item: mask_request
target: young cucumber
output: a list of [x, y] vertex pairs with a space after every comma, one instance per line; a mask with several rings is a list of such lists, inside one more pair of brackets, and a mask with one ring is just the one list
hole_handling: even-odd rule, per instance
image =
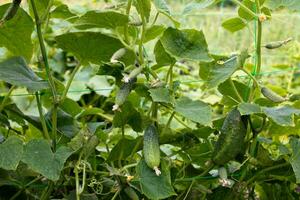
[[147, 127], [144, 133], [143, 148], [143, 153], [146, 164], [152, 169], [155, 170], [156, 175], [159, 176], [161, 173], [158, 167], [159, 167], [160, 163], [160, 150], [158, 136], [157, 130], [155, 126], [153, 125], [151, 125]]
[[215, 164], [222, 165], [232, 160], [234, 160], [237, 155], [242, 152], [244, 144], [244, 139], [246, 135], [247, 131], [246, 125], [243, 120], [242, 117], [237, 109], [236, 108], [229, 112], [229, 113], [225, 119], [221, 129], [221, 133], [215, 145], [215, 147], [212, 156], [212, 160]]
[[2, 22], [7, 21], [13, 18], [16, 14], [20, 5], [21, 1], [22, 0], [13, 0], [13, 2], [12, 3], [3, 16], [1, 20]]
[[127, 83], [124, 83], [121, 87], [119, 91], [117, 92], [115, 100], [115, 105], [114, 105], [112, 110], [114, 111], [119, 109], [120, 106], [123, 105], [131, 91], [134, 84], [136, 80], [136, 79], [132, 80]]
[[285, 101], [285, 99], [284, 98], [280, 96], [276, 93], [269, 89], [265, 87], [262, 87], [261, 89], [261, 93], [264, 94], [262, 95], [271, 101], [276, 103], [280, 103]]

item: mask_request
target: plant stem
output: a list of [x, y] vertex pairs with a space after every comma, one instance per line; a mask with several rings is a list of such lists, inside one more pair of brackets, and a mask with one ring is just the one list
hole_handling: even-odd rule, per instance
[[[129, 38], [128, 27], [129, 25], [127, 24], [124, 28], [124, 33], [125, 41], [128, 45], [129, 43]], [[128, 0], [127, 6], [126, 9], [126, 14], [128, 17], [129, 18], [130, 11], [132, 3], [132, 0]]]
[[260, 87], [258, 82], [254, 76], [249, 72], [245, 69], [243, 68], [241, 68], [242, 71], [250, 77], [253, 81], [256, 87], [259, 88]]
[[51, 74], [51, 73], [48, 61], [47, 53], [41, 28], [42, 23], [41, 23], [36, 7], [34, 0], [30, 0], [34, 15], [35, 19], [36, 26], [38, 38], [42, 55], [45, 68], [48, 79], [49, 85], [52, 93], [53, 101], [52, 123], [52, 130], [53, 148], [55, 152], [56, 147], [56, 143], [57, 125], [57, 111], [58, 103], [57, 92], [55, 86], [54, 80]]
[[5, 97], [4, 98], [0, 106], [0, 114], [6, 105], [7, 101], [8, 101], [10, 96], [11, 96], [12, 93], [15, 88], [15, 86], [12, 86], [9, 90]]
[[262, 174], [266, 173], [266, 172], [281, 168], [285, 167], [290, 166], [290, 163], [284, 163], [274, 166], [269, 167], [262, 170], [258, 172], [251, 178], [246, 182], [246, 185], [249, 185], [251, 183], [258, 177]]
[[41, 102], [40, 99], [38, 91], [37, 93], [36, 91], [35, 95], [37, 103], [38, 110], [39, 112], [40, 120], [42, 125], [43, 131], [42, 130], [43, 136], [46, 140], [50, 140], [51, 139], [49, 135], [46, 123], [44, 116], [44, 115]]
[[141, 35], [139, 43], [139, 56], [140, 64], [143, 65], [144, 65], [144, 59], [143, 44], [145, 35], [146, 25], [145, 15], [144, 14], [143, 9], [141, 9], [141, 16], [142, 24]]
[[66, 98], [67, 96], [67, 94], [76, 74], [79, 70], [81, 66], [81, 65], [79, 62], [73, 70], [67, 83], [65, 88], [63, 92], [60, 100], [60, 104], [62, 104]]
[[200, 175], [189, 178], [186, 178], [175, 180], [177, 182], [182, 182], [193, 181], [198, 179], [202, 179], [204, 175], [205, 176], [214, 166], [214, 164], [211, 164], [207, 169], [200, 174]]

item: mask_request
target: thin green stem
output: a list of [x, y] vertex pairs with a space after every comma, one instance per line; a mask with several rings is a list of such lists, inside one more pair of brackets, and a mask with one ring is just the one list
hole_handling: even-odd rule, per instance
[[[127, 24], [124, 28], [124, 35], [126, 43], [129, 44], [129, 35], [128, 31], [129, 25]], [[126, 15], [129, 17], [130, 12], [132, 3], [132, 0], [128, 0], [128, 1], [126, 9]]]
[[73, 70], [71, 74], [64, 90], [61, 97], [60, 102], [62, 104], [66, 98], [67, 96], [67, 94], [76, 74], [79, 70], [81, 66], [81, 65], [79, 62]]
[[56, 151], [56, 147], [57, 135], [57, 116], [58, 108], [58, 104], [54, 104], [54, 106], [52, 112], [52, 136], [53, 148], [54, 152]]
[[10, 96], [11, 96], [12, 93], [15, 88], [15, 86], [12, 86], [9, 90], [5, 97], [4, 98], [0, 106], [0, 114], [6, 105], [7, 101], [8, 101]]
[[141, 15], [142, 24], [141, 35], [140, 37], [138, 49], [139, 49], [139, 56], [140, 64], [143, 65], [144, 65], [144, 55], [143, 46], [145, 34], [146, 26], [145, 14], [144, 13], [142, 8], [140, 13]]
[[39, 113], [40, 119], [42, 126], [43, 132], [42, 130], [43, 136], [46, 140], [50, 140], [52, 138], [50, 138], [46, 123], [42, 107], [42, 102], [41, 104], [39, 93], [37, 92], [36, 91], [35, 95], [37, 103], [37, 105]]
[[255, 13], [251, 10], [238, 0], [231, 0], [238, 5], [245, 11], [253, 17], [258, 18], [257, 14]]
[[179, 182], [185, 182], [192, 181], [200, 179], [203, 179], [203, 175], [204, 176], [208, 173], [209, 173], [210, 170], [214, 168], [213, 167], [216, 165], [212, 164], [207, 168], [207, 169], [203, 171], [200, 175], [189, 178], [178, 179], [174, 181]]
[[185, 196], [183, 199], [184, 200], [186, 200], [188, 196], [188, 194], [189, 194], [191, 189], [193, 186], [195, 182], [195, 181], [194, 179], [191, 183]]
[[258, 89], [260, 87], [258, 82], [254, 76], [249, 72], [245, 69], [243, 68], [241, 68], [242, 71], [250, 77], [253, 81], [253, 82]]
[[156, 22], [160, 13], [158, 12], [157, 12], [153, 21], [151, 25], [152, 27]]
[[48, 18], [50, 11], [50, 10], [52, 6], [54, 1], [53, 0], [49, 0], [48, 4], [43, 16], [41, 18], [41, 22], [42, 24], [45, 20], [46, 22], [47, 17]]
[[244, 101], [242, 97], [240, 95], [234, 83], [233, 83], [232, 79], [229, 79], [230, 84], [235, 93], [239, 100], [239, 102], [243, 102]]

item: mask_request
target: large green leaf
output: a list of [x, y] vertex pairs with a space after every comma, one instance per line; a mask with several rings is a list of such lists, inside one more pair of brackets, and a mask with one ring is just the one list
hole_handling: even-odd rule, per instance
[[118, 50], [123, 47], [122, 43], [117, 39], [107, 35], [102, 34], [98, 32], [73, 32], [57, 36], [56, 39], [59, 47], [66, 51], [73, 53], [80, 61], [83, 64], [91, 63], [100, 64], [103, 62], [108, 62], [113, 54]]
[[26, 145], [24, 149], [24, 154], [22, 160], [25, 163], [33, 170], [41, 174], [47, 178], [51, 180], [56, 181], [59, 179], [61, 171], [63, 168], [64, 164], [67, 159], [72, 153], [73, 152], [71, 148], [65, 146], [61, 147], [54, 153], [51, 150], [51, 148], [49, 144], [46, 140], [40, 139], [36, 139], [29, 141]]
[[151, 0], [136, 0], [134, 1], [136, 9], [140, 15], [141, 16], [145, 16], [143, 17], [147, 20], [145, 21], [149, 21], [150, 14], [151, 10]]
[[300, 11], [300, 1], [298, 0], [266, 0], [266, 6], [271, 9], [276, 9], [280, 7], [286, 7], [291, 10], [296, 11]]
[[139, 181], [141, 189], [143, 194], [147, 196], [147, 198], [155, 200], [160, 199], [164, 199], [174, 195], [176, 195], [171, 183], [170, 171], [167, 165], [163, 160], [161, 163], [161, 172], [162, 172], [160, 176], [157, 176], [153, 170], [147, 166], [147, 165], [144, 160], [141, 160], [138, 165], [136, 169], [136, 179]]
[[240, 30], [244, 28], [247, 24], [242, 20], [244, 19], [237, 17], [232, 18], [228, 19], [223, 22], [222, 23], [222, 27], [231, 32], [235, 32]]
[[176, 99], [175, 107], [175, 111], [177, 112], [188, 119], [189, 119], [195, 122], [199, 123], [203, 125], [210, 126], [212, 125], [212, 111], [211, 107], [207, 104], [203, 102], [198, 100], [196, 101], [194, 101], [186, 97], [183, 97], [177, 100]]
[[129, 20], [127, 15], [122, 14], [114, 11], [89, 11], [82, 16], [75, 22], [75, 26], [80, 29], [99, 28], [115, 29], [119, 26], [125, 26], [127, 25]]
[[296, 182], [299, 183], [300, 183], [300, 140], [295, 138], [291, 138], [290, 143], [292, 150], [292, 156], [291, 156], [289, 161], [291, 164], [296, 177]]
[[187, 29], [181, 30], [169, 27], [170, 28], [166, 29], [163, 35], [160, 40], [163, 46], [168, 53], [173, 56], [180, 59], [186, 59], [196, 61], [201, 61], [208, 62], [212, 60], [209, 55], [208, 52], [208, 48], [205, 37], [202, 31], [200, 31], [192, 29]]
[[263, 112], [276, 123], [279, 125], [284, 126], [293, 126], [295, 125], [294, 120], [294, 116], [295, 114], [298, 115], [300, 114], [300, 110], [287, 105], [286, 106], [278, 107], [265, 107], [263, 108]]
[[121, 127], [126, 125], [127, 124], [131, 126], [134, 131], [140, 132], [143, 130], [142, 123], [142, 118], [141, 114], [137, 111], [131, 103], [127, 101], [127, 102], [124, 103], [121, 108], [121, 111], [117, 111], [113, 119], [113, 126], [116, 127]]
[[134, 153], [142, 148], [142, 137], [139, 137], [135, 139], [130, 139], [124, 138], [119, 141], [110, 152], [108, 159], [107, 157], [107, 162], [109, 162], [126, 159], [128, 157], [133, 155]]
[[17, 167], [22, 157], [23, 151], [23, 141], [18, 138], [14, 136], [10, 136], [12, 137], [8, 137], [1, 145], [0, 143], [0, 168], [2, 168], [8, 170], [16, 170]]
[[248, 86], [241, 82], [235, 80], [231, 80], [232, 79], [230, 77], [229, 79], [222, 83], [218, 86], [218, 91], [223, 95], [222, 102], [223, 103], [226, 105], [230, 106], [233, 105], [237, 105], [239, 101], [239, 97], [238, 97], [236, 92], [234, 88], [231, 83], [232, 82], [241, 98], [245, 101], [247, 101], [247, 97], [246, 92], [251, 89]]
[[242, 116], [243, 115], [249, 115], [257, 113], [262, 113], [262, 110], [260, 106], [256, 104], [250, 103], [241, 103], [238, 105], [238, 109]]
[[[21, 56], [25, 57], [28, 62], [31, 59], [33, 51], [33, 47], [31, 37], [32, 31], [33, 33], [34, 27], [33, 22], [30, 16], [21, 8], [17, 10], [17, 14], [10, 20], [5, 22], [4, 24], [0, 26], [0, 47], [4, 47], [10, 51], [12, 55], [17, 56]], [[9, 4], [4, 4], [6, 5], [0, 6], [0, 16], [3, 16], [9, 6]]]
[[150, 94], [150, 95], [152, 98], [154, 102], [155, 102], [171, 103], [172, 102], [172, 98], [171, 98], [169, 90], [166, 88], [154, 88], [156, 89], [151, 89], [149, 90]]
[[0, 79], [13, 85], [22, 86], [27, 88], [32, 91], [37, 91], [43, 89], [48, 88], [48, 84], [47, 82], [40, 79], [27, 65], [25, 60], [21, 57], [13, 57], [1, 63], [0, 64]]

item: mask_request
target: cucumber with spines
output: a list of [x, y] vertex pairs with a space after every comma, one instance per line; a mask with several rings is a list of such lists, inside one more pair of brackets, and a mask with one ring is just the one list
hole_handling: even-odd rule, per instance
[[247, 132], [247, 126], [246, 121], [249, 121], [243, 118], [240, 113], [235, 107], [233, 110], [229, 112], [223, 123], [221, 130], [221, 134], [220, 134], [215, 146], [214, 150], [212, 154], [212, 160], [215, 164], [219, 165], [223, 165], [232, 160], [234, 160], [237, 155], [242, 152], [244, 144], [244, 140]]
[[144, 132], [143, 149], [143, 153], [145, 161], [148, 166], [149, 167], [154, 170], [157, 176], [159, 176], [161, 173], [159, 169], [160, 161], [160, 149], [159, 144], [158, 133], [156, 127], [153, 125], [149, 125]]
[[16, 14], [20, 6], [21, 0], [13, 0], [12, 4], [9, 7], [6, 11], [1, 20], [1, 22], [4, 22], [12, 19]]
[[126, 48], [122, 48], [118, 50], [112, 55], [112, 56], [110, 60], [110, 62], [115, 63], [115, 62], [119, 62], [119, 61], [123, 56], [124, 58], [125, 53], [126, 55], [127, 50]]
[[262, 95], [271, 101], [275, 103], [280, 103], [285, 101], [285, 98], [284, 98], [268, 88], [264, 87], [261, 88], [261, 93], [264, 94]]
[[131, 91], [134, 84], [136, 80], [137, 79], [134, 79], [128, 82], [123, 84], [119, 90], [116, 95], [115, 102], [115, 106], [114, 104], [113, 109], [114, 111], [119, 109], [120, 106], [123, 105]]
[[134, 79], [142, 72], [143, 68], [144, 67], [140, 66], [136, 68], [135, 68], [131, 71], [129, 75], [125, 75], [124, 78], [124, 82], [127, 83]]

